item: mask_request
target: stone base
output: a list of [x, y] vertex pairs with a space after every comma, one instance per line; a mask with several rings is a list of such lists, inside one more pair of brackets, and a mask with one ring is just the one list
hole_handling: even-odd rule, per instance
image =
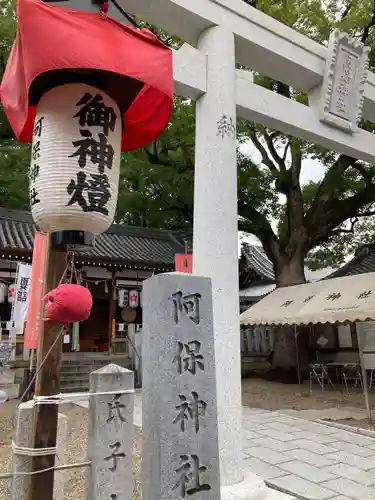
[[14, 384], [15, 380], [15, 371], [8, 368], [3, 368], [0, 372], [0, 384]]
[[18, 399], [19, 395], [19, 384], [14, 384], [10, 383], [12, 384], [0, 384], [0, 390], [6, 392], [8, 396], [8, 400]]
[[269, 491], [262, 478], [252, 473], [245, 470], [244, 473], [244, 480], [239, 483], [227, 486], [221, 486], [221, 500], [268, 500], [267, 496]]
[[221, 500], [296, 500], [295, 498], [289, 495], [267, 487], [263, 479], [259, 476], [250, 472], [246, 471], [244, 473], [244, 479], [242, 482], [228, 486], [221, 486]]

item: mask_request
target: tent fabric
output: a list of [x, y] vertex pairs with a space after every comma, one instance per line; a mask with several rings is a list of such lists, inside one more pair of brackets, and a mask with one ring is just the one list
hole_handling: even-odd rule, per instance
[[319, 323], [342, 323], [349, 322], [375, 320], [375, 273], [367, 273], [365, 274], [336, 278], [277, 289], [241, 314], [240, 321], [242, 325], [305, 325]]
[[122, 24], [111, 18], [102, 19], [98, 13], [90, 13], [47, 4], [40, 0], [18, 0], [18, 26], [17, 35], [8, 62], [0, 89], [0, 97], [10, 123], [17, 138], [24, 142], [31, 142], [36, 110], [36, 105], [30, 105], [30, 90], [37, 77], [53, 70], [99, 70], [129, 78], [144, 85], [124, 114], [123, 121], [122, 151], [131, 151], [153, 141], [163, 132], [169, 121], [173, 105], [173, 53], [153, 34], [147, 30], [130, 27]]

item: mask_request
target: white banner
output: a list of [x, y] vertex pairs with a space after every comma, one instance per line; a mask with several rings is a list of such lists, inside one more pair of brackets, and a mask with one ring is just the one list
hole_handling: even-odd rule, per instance
[[16, 288], [14, 298], [12, 305], [11, 321], [13, 322], [13, 326], [10, 331], [10, 337], [14, 339], [16, 335], [23, 335], [24, 325], [27, 313], [29, 296], [31, 281], [31, 272], [32, 266], [28, 264], [18, 263], [17, 267]]

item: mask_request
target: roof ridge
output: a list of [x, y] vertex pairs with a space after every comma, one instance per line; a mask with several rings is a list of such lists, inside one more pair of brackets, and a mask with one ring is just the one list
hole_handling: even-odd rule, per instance
[[[165, 237], [162, 239], [168, 239], [172, 234], [174, 240], [178, 242], [179, 246], [181, 244], [177, 236], [182, 235], [182, 231], [176, 231], [158, 228], [146, 228], [138, 226], [134, 226], [127, 224], [123, 224], [113, 223], [105, 233], [118, 234], [124, 236], [129, 236], [155, 238]], [[0, 219], [9, 220], [15, 222], [21, 222], [35, 225], [32, 216], [31, 212], [25, 210], [11, 209], [0, 207]]]

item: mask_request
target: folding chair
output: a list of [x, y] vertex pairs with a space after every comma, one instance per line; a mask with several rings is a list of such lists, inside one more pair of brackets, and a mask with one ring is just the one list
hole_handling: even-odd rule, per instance
[[334, 385], [331, 380], [329, 375], [326, 366], [322, 364], [309, 364], [310, 372], [309, 378], [310, 394], [312, 391], [312, 386], [313, 380], [316, 380], [320, 386], [322, 391], [324, 391], [324, 385], [325, 383], [329, 385], [334, 389]]
[[348, 363], [343, 366], [343, 368], [342, 375], [346, 390], [349, 395], [348, 381], [349, 382], [354, 382], [354, 386], [355, 388], [359, 385], [357, 384], [359, 383], [363, 391], [363, 382], [362, 377], [361, 370], [359, 365], [354, 363]]

